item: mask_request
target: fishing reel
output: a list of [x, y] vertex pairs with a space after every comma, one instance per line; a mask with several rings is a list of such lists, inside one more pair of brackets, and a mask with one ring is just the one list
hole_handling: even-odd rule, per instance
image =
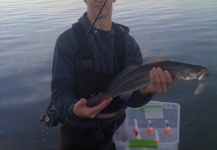
[[57, 126], [59, 123], [63, 123], [63, 119], [61, 119], [57, 113], [57, 111], [52, 109], [51, 110], [52, 104], [51, 100], [50, 100], [47, 105], [46, 109], [43, 114], [43, 115], [40, 116], [39, 119], [40, 122], [44, 122], [45, 121], [46, 126], [51, 127]]

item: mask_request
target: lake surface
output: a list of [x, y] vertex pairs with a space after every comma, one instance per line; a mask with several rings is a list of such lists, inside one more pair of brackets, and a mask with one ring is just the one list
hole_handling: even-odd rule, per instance
[[[0, 7], [0, 115], [0, 150], [31, 150], [58, 149], [59, 135], [59, 126], [55, 128], [48, 128], [37, 120], [41, 114], [51, 94], [50, 90], [51, 73], [53, 50], [57, 37], [64, 31], [70, 27], [83, 13], [86, 7], [85, 2], [78, 0], [66, 0], [62, 1], [54, 0], [34, 0], [30, 1], [24, 0], [1, 0]], [[196, 96], [193, 94], [198, 82], [180, 83], [174, 83], [168, 93], [163, 95], [156, 95], [153, 100], [179, 103], [181, 107], [180, 137], [179, 150], [215, 150], [217, 146], [216, 140], [217, 138], [217, 77], [217, 0], [169, 0], [165, 1], [155, 0], [118, 0], [114, 5], [113, 21], [129, 26], [131, 29], [131, 33], [139, 44], [144, 57], [162, 56], [172, 60], [185, 62], [204, 66], [208, 68], [210, 74], [208, 81], [211, 86], [207, 86], [204, 92]]]

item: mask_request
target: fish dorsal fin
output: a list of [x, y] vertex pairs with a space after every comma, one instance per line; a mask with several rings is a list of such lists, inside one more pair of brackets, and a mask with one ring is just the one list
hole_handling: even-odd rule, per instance
[[108, 87], [109, 91], [110, 90], [116, 87], [117, 85], [118, 84], [119, 84], [121, 79], [122, 81], [124, 76], [125, 76], [130, 72], [138, 67], [139, 66], [128, 66], [126, 67], [119, 73], [113, 78]]
[[148, 58], [144, 63], [145, 64], [151, 64], [159, 62], [169, 61], [167, 58], [163, 57], [150, 57], [152, 58]]

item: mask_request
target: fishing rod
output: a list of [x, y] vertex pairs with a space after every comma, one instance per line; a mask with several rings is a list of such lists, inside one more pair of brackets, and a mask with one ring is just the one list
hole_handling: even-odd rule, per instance
[[[101, 13], [107, 1], [108, 0], [105, 0], [97, 15], [94, 20], [92, 24], [88, 30], [85, 36], [81, 46], [80, 49], [80, 50], [84, 50], [85, 46], [86, 46], [86, 42], [89, 35], [97, 20], [98, 19], [102, 19], [102, 16], [100, 16]], [[93, 37], [95, 35], [94, 33]]]
[[[57, 126], [59, 121], [57, 113], [53, 110], [51, 110], [53, 104], [51, 99], [49, 99], [48, 103], [45, 110], [41, 116], [39, 117], [39, 121], [42, 122], [46, 121], [45, 122], [48, 127]], [[107, 1], [108, 0], [105, 0], [97, 15], [94, 20], [92, 24], [88, 30], [86, 34], [82, 43], [82, 47], [81, 45], [80, 50], [84, 49], [85, 48], [87, 39], [89, 35], [97, 20], [98, 19], [102, 19], [102, 15], [101, 17], [100, 15], [103, 9], [104, 8]], [[93, 40], [93, 38], [95, 34], [94, 34], [92, 38]]]

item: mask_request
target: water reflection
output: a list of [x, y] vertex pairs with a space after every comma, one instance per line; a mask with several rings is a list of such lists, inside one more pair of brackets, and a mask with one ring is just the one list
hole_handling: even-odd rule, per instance
[[[54, 44], [58, 35], [65, 30], [82, 15], [86, 4], [80, 0], [66, 0], [62, 1], [54, 0], [35, 0], [31, 1], [21, 0], [2, 0], [0, 4], [0, 92], [0, 149], [14, 150], [15, 149], [24, 149], [24, 144], [27, 149], [57, 149], [58, 137], [58, 128], [48, 129], [42, 124], [39, 123], [37, 119], [42, 112], [47, 99], [50, 95], [50, 86], [52, 61]], [[217, 53], [217, 1], [213, 0], [185, 0], [181, 1], [175, 0], [162, 1], [154, 0], [125, 0], [123, 1], [117, 1], [114, 6], [114, 21], [128, 25], [131, 29], [131, 33], [139, 43], [144, 57], [163, 56], [173, 60], [202, 65], [207, 67], [211, 75], [208, 80], [215, 90], [217, 87], [217, 63], [216, 59]], [[217, 111], [216, 93], [208, 87], [198, 96], [192, 95], [198, 83], [193, 82], [184, 84], [175, 83], [168, 94], [162, 95], [156, 95], [155, 100], [178, 102], [181, 106], [181, 123], [180, 150], [196, 149], [200, 150], [209, 149], [215, 149], [217, 146], [215, 141], [217, 133], [216, 127], [217, 123], [213, 120]]]

